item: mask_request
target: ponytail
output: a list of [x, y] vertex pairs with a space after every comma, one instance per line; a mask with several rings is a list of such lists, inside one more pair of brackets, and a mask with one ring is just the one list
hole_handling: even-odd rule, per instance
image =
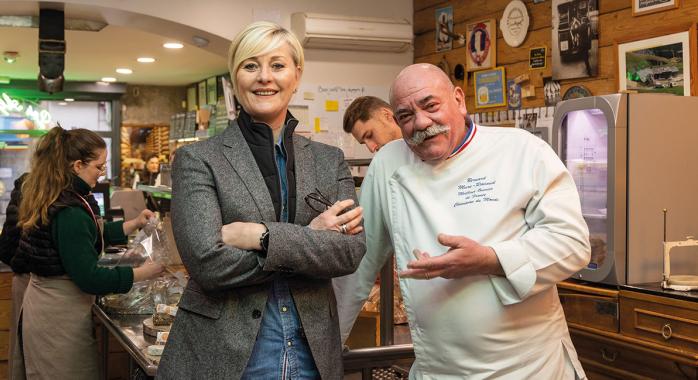
[[95, 133], [86, 129], [65, 130], [58, 125], [39, 139], [30, 164], [30, 172], [22, 187], [22, 199], [19, 212], [19, 226], [24, 230], [43, 224], [49, 224], [48, 209], [58, 198], [61, 192], [72, 186], [72, 164], [77, 160], [88, 162], [97, 158], [101, 150], [106, 149], [106, 145], [103, 139]]

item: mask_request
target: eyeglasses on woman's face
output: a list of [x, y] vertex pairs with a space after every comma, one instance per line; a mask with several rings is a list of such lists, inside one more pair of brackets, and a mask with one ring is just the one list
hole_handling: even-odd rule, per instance
[[319, 213], [323, 212], [333, 205], [333, 204], [326, 196], [322, 194], [318, 188], [315, 188], [315, 191], [310, 193], [304, 197], [305, 202], [310, 208]]
[[99, 164], [95, 161], [90, 161], [86, 163], [84, 162], [82, 162], [86, 165], [90, 167], [92, 167], [96, 169], [101, 173], [107, 172], [106, 171], [107, 167], [107, 163], [105, 162], [101, 164]]

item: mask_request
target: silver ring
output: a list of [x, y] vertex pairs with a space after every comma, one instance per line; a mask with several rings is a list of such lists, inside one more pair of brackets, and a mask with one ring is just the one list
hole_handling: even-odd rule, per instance
[[343, 224], [339, 227], [340, 233], [345, 234], [347, 233], [347, 225], [345, 224]]

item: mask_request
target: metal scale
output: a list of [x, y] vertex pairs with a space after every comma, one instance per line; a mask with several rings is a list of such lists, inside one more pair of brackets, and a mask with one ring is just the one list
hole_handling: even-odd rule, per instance
[[667, 210], [664, 208], [664, 228], [663, 251], [663, 280], [661, 284], [661, 288], [682, 291], [698, 290], [698, 275], [671, 275], [670, 252], [673, 248], [682, 247], [698, 246], [698, 241], [692, 236], [687, 236], [686, 240], [666, 242], [666, 218]]

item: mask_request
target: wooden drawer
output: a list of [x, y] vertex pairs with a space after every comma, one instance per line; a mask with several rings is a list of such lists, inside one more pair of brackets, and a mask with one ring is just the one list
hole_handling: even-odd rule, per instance
[[619, 332], [618, 303], [618, 291], [592, 287], [573, 283], [562, 283], [558, 285], [558, 292], [567, 322], [610, 332]]
[[9, 331], [0, 331], [0, 360], [8, 360], [9, 356]]
[[5, 300], [11, 300], [11, 292], [13, 273], [11, 272], [0, 272], [0, 299]]
[[698, 303], [691, 302], [630, 291], [621, 291], [621, 333], [628, 336], [650, 341], [664, 346], [676, 348], [698, 354]]
[[668, 380], [677, 379], [696, 379], [698, 375], [696, 368], [682, 363], [680, 358], [665, 354], [660, 354], [652, 350], [625, 342], [577, 330], [571, 328], [570, 333], [580, 360], [590, 380], [605, 379], [664, 379]]

